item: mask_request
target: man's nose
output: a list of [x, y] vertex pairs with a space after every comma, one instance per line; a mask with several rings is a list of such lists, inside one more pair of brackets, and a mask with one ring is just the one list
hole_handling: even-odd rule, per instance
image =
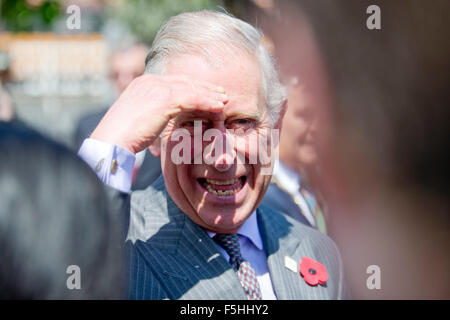
[[224, 172], [228, 170], [233, 166], [236, 156], [236, 152], [234, 148], [234, 139], [231, 134], [226, 134], [228, 133], [224, 132], [219, 136], [215, 136], [211, 146], [207, 147], [205, 154], [205, 161], [213, 166], [217, 171]]
[[221, 156], [217, 158], [213, 165], [217, 171], [218, 170], [220, 172], [224, 172], [229, 170], [233, 164], [235, 162], [229, 158], [226, 154], [224, 154]]

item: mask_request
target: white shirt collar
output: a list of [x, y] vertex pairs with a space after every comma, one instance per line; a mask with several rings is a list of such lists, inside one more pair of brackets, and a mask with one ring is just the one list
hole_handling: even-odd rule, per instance
[[[250, 240], [259, 250], [263, 250], [263, 245], [258, 226], [257, 218], [256, 213], [256, 209], [243, 224], [240, 228], [237, 233], [240, 235], [244, 236]], [[212, 238], [217, 234], [215, 233], [207, 230], [207, 232], [210, 238]]]
[[279, 159], [276, 159], [274, 170], [273, 174], [283, 187], [288, 192], [292, 194], [296, 194], [299, 190], [301, 185], [301, 179], [298, 173], [284, 165]]

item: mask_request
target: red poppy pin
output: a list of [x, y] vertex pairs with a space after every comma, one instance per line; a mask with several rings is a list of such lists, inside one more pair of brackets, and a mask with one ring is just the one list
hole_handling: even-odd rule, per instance
[[318, 284], [324, 285], [328, 279], [328, 275], [324, 266], [320, 263], [308, 257], [303, 257], [300, 263], [300, 274], [309, 285], [314, 286]]

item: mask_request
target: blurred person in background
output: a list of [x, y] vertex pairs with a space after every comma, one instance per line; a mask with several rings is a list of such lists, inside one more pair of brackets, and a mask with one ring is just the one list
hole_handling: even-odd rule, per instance
[[[319, 188], [316, 184], [317, 177], [320, 173], [317, 158], [317, 151], [318, 135], [322, 134], [324, 129], [319, 123], [319, 113], [322, 108], [330, 103], [330, 95], [323, 62], [310, 26], [305, 18], [299, 15], [295, 21], [296, 41], [288, 44], [290, 49], [286, 50], [285, 34], [290, 32], [292, 25], [286, 21], [278, 13], [279, 8], [274, 6], [266, 9], [257, 18], [267, 37], [271, 39], [274, 54], [278, 60], [283, 78], [287, 86], [288, 98], [288, 105], [279, 144], [279, 160], [275, 166], [270, 186], [264, 198], [263, 203], [288, 214], [303, 223], [319, 229], [322, 233], [326, 233], [326, 222], [324, 212], [327, 207]], [[276, 27], [272, 24], [276, 20]]]
[[22, 127], [23, 129], [27, 129], [31, 131], [35, 131], [31, 127], [20, 118], [18, 116], [16, 112], [12, 97], [11, 96], [3, 85], [0, 78], [0, 122], [7, 122], [17, 127]]
[[[318, 107], [319, 125], [318, 164], [321, 170], [318, 183], [332, 213], [332, 227], [329, 231], [343, 252], [345, 266], [353, 297], [361, 299], [381, 298], [386, 299], [450, 299], [450, 226], [449, 149], [450, 89], [450, 22], [447, 16], [450, 11], [450, 1], [375, 1], [380, 10], [381, 29], [368, 29], [366, 22], [373, 13], [366, 13], [373, 1], [304, 0], [300, 2], [290, 2], [281, 10], [284, 21], [290, 25], [290, 30], [281, 37], [281, 55], [295, 70], [303, 63], [290, 48], [301, 44], [303, 39], [298, 37], [299, 16], [306, 16], [310, 22], [327, 71], [327, 81], [331, 84], [332, 102]], [[277, 30], [279, 25], [275, 22], [272, 29]]]
[[[135, 78], [143, 74], [145, 66], [145, 58], [149, 50], [146, 45], [137, 43], [122, 49], [117, 49], [112, 53], [111, 60], [111, 78], [115, 91], [115, 96], [118, 97]], [[161, 168], [159, 159], [153, 156], [147, 149], [137, 155], [133, 173], [133, 177], [132, 190], [137, 190], [144, 189], [152, 183], [161, 173]], [[88, 138], [105, 114], [107, 109], [87, 115], [81, 118], [77, 126], [74, 137], [76, 148], [80, 147], [84, 139]]]
[[[23, 126], [18, 126], [13, 123], [0, 122], [0, 270], [0, 299], [115, 299], [124, 297], [123, 266], [122, 246], [120, 237], [121, 217], [114, 214], [109, 205], [108, 197], [102, 184], [88, 166], [72, 152], [60, 145]], [[73, 266], [79, 267], [79, 281], [70, 277], [76, 276]], [[70, 285], [76, 285], [80, 284], [80, 289], [69, 289]]]
[[14, 117], [14, 111], [11, 98], [10, 96], [3, 87], [3, 86], [0, 80], [0, 121], [11, 121]]
[[297, 77], [291, 77], [288, 86], [288, 106], [279, 145], [279, 159], [275, 166], [271, 182], [262, 203], [287, 214], [306, 225], [319, 229], [322, 233], [326, 233], [326, 224], [322, 209], [323, 204], [319, 203], [308, 182], [307, 178], [316, 171], [317, 152], [314, 139], [318, 124], [314, 118], [314, 105], [308, 100], [304, 86], [300, 84]]
[[11, 96], [7, 91], [5, 87], [5, 83], [9, 80], [9, 60], [8, 56], [5, 52], [0, 49], [0, 121], [12, 121], [15, 117], [15, 112]]

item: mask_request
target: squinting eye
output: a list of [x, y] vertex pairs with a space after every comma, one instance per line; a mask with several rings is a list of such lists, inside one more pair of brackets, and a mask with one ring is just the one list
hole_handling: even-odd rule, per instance
[[231, 121], [230, 126], [236, 128], [248, 128], [252, 126], [254, 121], [249, 119], [237, 119], [233, 121]]
[[194, 121], [184, 121], [180, 123], [179, 126], [181, 128], [185, 128], [190, 129], [194, 127]]

